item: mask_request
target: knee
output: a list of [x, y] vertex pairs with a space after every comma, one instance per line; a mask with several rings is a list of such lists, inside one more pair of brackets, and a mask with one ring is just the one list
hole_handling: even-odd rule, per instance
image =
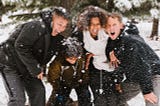
[[26, 98], [24, 97], [10, 97], [8, 102], [8, 106], [23, 106], [25, 104]]

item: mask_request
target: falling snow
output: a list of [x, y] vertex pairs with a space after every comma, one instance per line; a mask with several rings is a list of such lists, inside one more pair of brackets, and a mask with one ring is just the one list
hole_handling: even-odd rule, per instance
[[[153, 48], [160, 58], [160, 40], [157, 41], [151, 40], [147, 37], [151, 34], [152, 24], [152, 23], [148, 21], [140, 21], [137, 25], [137, 26], [139, 29], [140, 33], [146, 42], [147, 43]], [[2, 16], [2, 20], [4, 20], [2, 24], [2, 22], [0, 22], [0, 43], [4, 42], [9, 36], [9, 32], [13, 31], [15, 26], [17, 25], [15, 24], [11, 24], [7, 26], [5, 24], [13, 21], [9, 19], [8, 20], [7, 16], [3, 15], [5, 16]], [[3, 84], [3, 80], [0, 72], [0, 89], [1, 87], [0, 92], [0, 106], [7, 106], [8, 98], [8, 97], [7, 93]], [[43, 82], [46, 88], [46, 99], [48, 99], [50, 95], [52, 88], [50, 84], [46, 81], [46, 77], [45, 79], [44, 77]], [[135, 104], [138, 102], [136, 102], [137, 100], [133, 98], [132, 101], [128, 102], [130, 105], [128, 106], [143, 106], [144, 102], [141, 96], [140, 95], [136, 95], [140, 98], [137, 99], [141, 100], [141, 104]], [[117, 7], [121, 8], [121, 11], [126, 11], [123, 9], [128, 9], [132, 8], [131, 5], [132, 7], [131, 3], [122, 4], [120, 1], [119, 4], [116, 4]], [[154, 17], [158, 14], [159, 14], [156, 9], [153, 9], [151, 12], [152, 16]], [[74, 100], [77, 100], [77, 97], [75, 92], [74, 89], [70, 96], [73, 97]], [[136, 1], [132, 2], [133, 5], [140, 6], [139, 0], [134, 0]], [[160, 26], [159, 28], [159, 36], [160, 34]], [[127, 2], [129, 0], [123, 0]], [[141, 2], [144, 1], [146, 0], [141, 0]], [[3, 2], [6, 0], [2, 0]], [[6, 58], [7, 59], [8, 59], [7, 55]], [[38, 34], [41, 35], [41, 33]], [[41, 52], [41, 50], [38, 51]], [[39, 65], [36, 66], [39, 67]], [[118, 1], [120, 0], [116, 0]], [[43, 25], [42, 27], [44, 27]], [[23, 46], [22, 44], [21, 46]]]

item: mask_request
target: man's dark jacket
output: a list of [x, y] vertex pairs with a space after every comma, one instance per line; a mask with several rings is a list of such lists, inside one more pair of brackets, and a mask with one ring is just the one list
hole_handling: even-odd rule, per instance
[[106, 54], [108, 58], [109, 56], [109, 52], [113, 50], [114, 50], [115, 55], [121, 63], [120, 63], [119, 67], [115, 69], [115, 72], [121, 73], [125, 73], [126, 76], [128, 81], [132, 81], [140, 84], [143, 94], [145, 94], [149, 93], [153, 91], [152, 82], [152, 75], [159, 74], [160, 74], [160, 60], [158, 56], [156, 54], [144, 41], [140, 41], [136, 39], [130, 34], [129, 36], [125, 36], [124, 32], [122, 32], [120, 36], [115, 40], [108, 39], [108, 43], [106, 49]]
[[[41, 14], [42, 21], [34, 21], [23, 24], [18, 26], [17, 28], [12, 34], [7, 41], [1, 44], [1, 50], [4, 52], [5, 56], [4, 57], [8, 56], [8, 60], [4, 59], [5, 61], [0, 61], [1, 64], [9, 65], [12, 67], [13, 67], [19, 71], [20, 73], [21, 74], [25, 76], [31, 75], [31, 76], [35, 77], [42, 71], [42, 67], [47, 64], [52, 57], [54, 55], [55, 55], [58, 50], [60, 46], [60, 42], [63, 38], [63, 36], [59, 35], [58, 35], [54, 37], [51, 36], [52, 29], [51, 26], [52, 16], [50, 11], [49, 11]], [[3, 58], [2, 55], [0, 56]], [[52, 41], [51, 39], [52, 37]]]

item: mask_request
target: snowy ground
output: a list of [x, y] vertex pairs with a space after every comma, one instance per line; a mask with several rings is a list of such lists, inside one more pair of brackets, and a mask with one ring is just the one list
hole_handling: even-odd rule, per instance
[[[151, 33], [152, 25], [152, 23], [148, 21], [142, 21], [137, 24], [137, 25], [139, 29], [140, 33], [140, 34], [145, 40], [156, 52], [160, 57], [160, 40], [158, 41], [150, 40], [149, 37]], [[9, 36], [8, 33], [12, 31], [15, 26], [13, 23], [13, 25], [11, 24], [6, 26], [5, 24], [9, 22], [12, 22], [12, 20], [10, 20], [5, 16], [1, 18], [5, 22], [0, 22], [0, 42], [1, 42], [5, 41], [8, 37]], [[3, 80], [1, 76], [1, 73], [0, 76], [0, 106], [7, 106], [8, 96], [5, 89], [3, 84]], [[137, 95], [137, 98], [135, 99], [133, 99], [127, 103], [129, 103], [129, 106], [144, 106], [144, 101], [142, 95]], [[43, 81], [46, 88], [46, 98], [47, 100], [50, 95], [52, 89], [50, 85], [49, 86], [49, 82], [48, 84], [44, 78], [44, 81]], [[138, 100], [142, 102], [140, 104], [136, 104]], [[159, 33], [160, 31], [160, 26], [159, 28]], [[73, 94], [74, 98], [76, 98], [75, 95], [74, 96]], [[160, 33], [159, 34], [160, 36]]]

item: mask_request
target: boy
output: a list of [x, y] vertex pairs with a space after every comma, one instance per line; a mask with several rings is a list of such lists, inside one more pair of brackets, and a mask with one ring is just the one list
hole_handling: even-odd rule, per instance
[[50, 65], [49, 68], [48, 76], [48, 80], [52, 86], [53, 88], [53, 90], [48, 102], [47, 106], [60, 106], [58, 105], [66, 106], [67, 100], [69, 99], [69, 95], [71, 91], [74, 88], [76, 90], [78, 97], [79, 105], [82, 106], [87, 106], [87, 103], [89, 99], [88, 82], [88, 73], [85, 69], [84, 71], [84, 64], [85, 64], [84, 60], [81, 56], [83, 52], [83, 50], [80, 43], [74, 38], [68, 37], [70, 38], [65, 39], [62, 46], [62, 50], [63, 50], [55, 59]]
[[[132, 82], [140, 85], [140, 87], [146, 101], [146, 106], [159, 106], [158, 98], [160, 97], [160, 89], [159, 91], [160, 83], [159, 85], [160, 77], [160, 60], [159, 58], [153, 50], [143, 41], [138, 40], [133, 37], [133, 34], [129, 34], [129, 36], [126, 36], [125, 30], [124, 26], [122, 22], [122, 18], [120, 14], [114, 13], [110, 13], [112, 14], [108, 14], [106, 28], [106, 30], [109, 36], [108, 45], [107, 43], [106, 52], [107, 56], [109, 55], [110, 51], [114, 50], [114, 53], [120, 62], [119, 66], [115, 69], [115, 72], [123, 73], [126, 75], [126, 79], [124, 82], [130, 83]], [[130, 90], [132, 89], [128, 88], [126, 89]], [[130, 91], [133, 93], [135, 92]]]

